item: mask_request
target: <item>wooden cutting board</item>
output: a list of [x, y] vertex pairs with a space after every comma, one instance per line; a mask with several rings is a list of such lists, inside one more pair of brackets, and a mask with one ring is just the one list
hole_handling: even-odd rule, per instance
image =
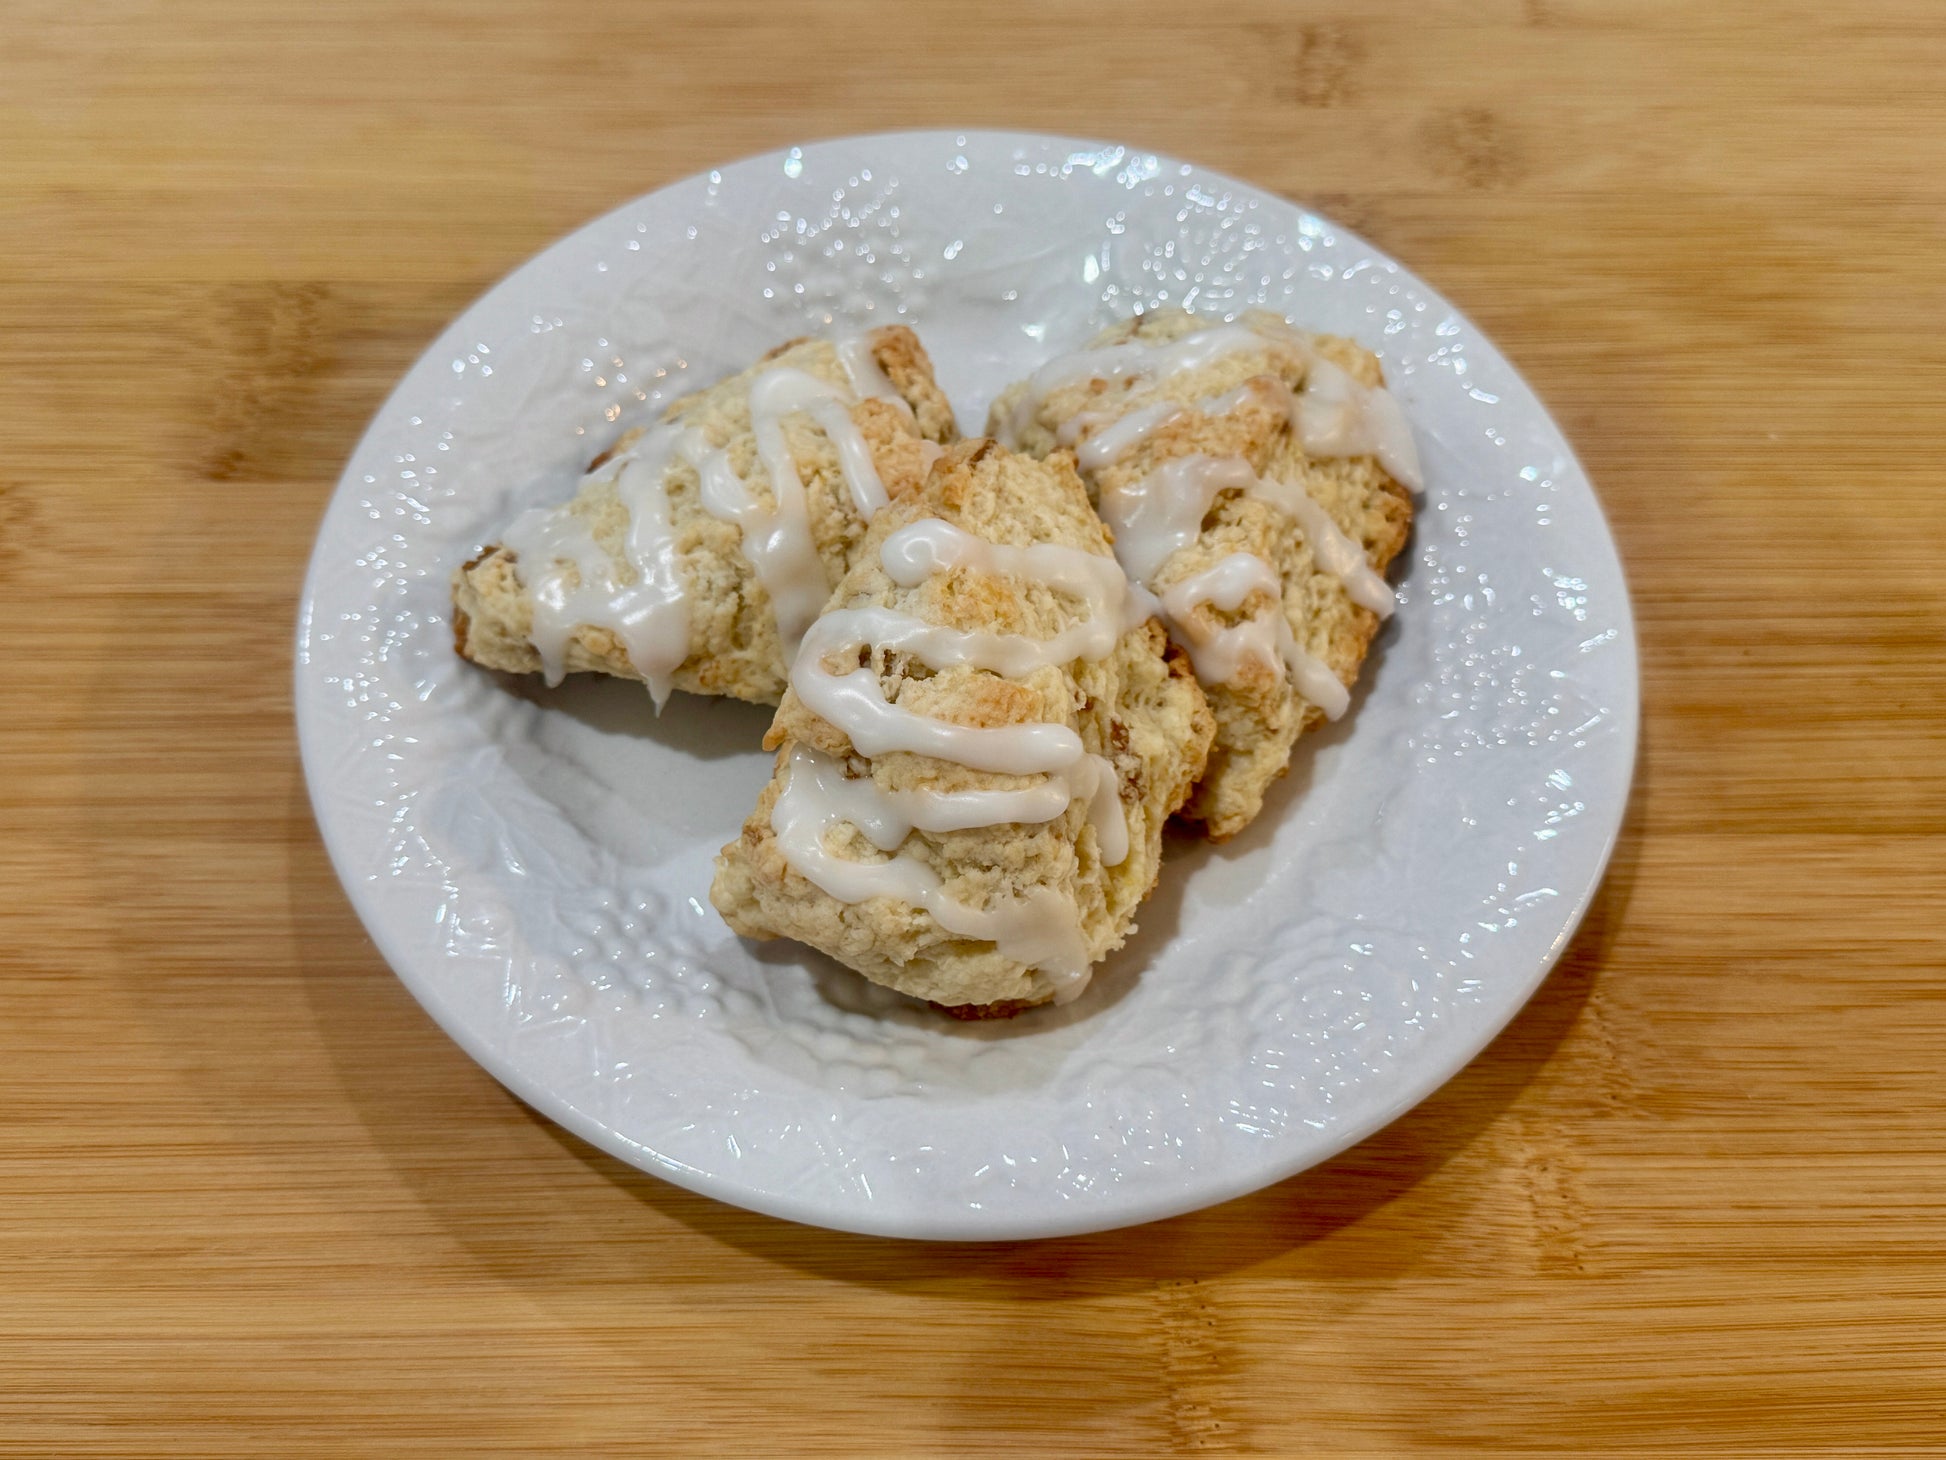
[[[7, 3], [0, 13], [0, 1455], [923, 1454], [1946, 1453], [1946, 631], [1946, 12], [1930, 0], [1857, 4], [1562, 0], [1113, 6], [677, 3], [579, 8], [514, 0], [298, 6]], [[1227, 1206], [1129, 1233], [1012, 1247], [925, 1247], [807, 1231], [719, 1206], [622, 1167], [523, 1110], [427, 1021], [367, 943], [323, 856], [299, 778], [288, 695], [294, 605], [310, 537], [342, 461], [389, 386], [456, 309], [543, 244], [618, 202], [723, 159], [823, 134], [951, 123], [1098, 134], [1188, 156], [1321, 206], [1420, 271], [1495, 337], [1558, 414], [1603, 495], [1630, 573], [1642, 632], [1645, 720], [1637, 789], [1607, 887], [1556, 974], [1493, 1048], [1427, 1104], [1329, 1165]]]

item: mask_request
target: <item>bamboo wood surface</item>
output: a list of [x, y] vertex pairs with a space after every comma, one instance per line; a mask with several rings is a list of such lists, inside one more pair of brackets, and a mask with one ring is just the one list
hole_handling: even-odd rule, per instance
[[[911, 5], [702, 3], [577, 7], [511, 0], [266, 5], [1, 2], [0, 49], [0, 1455], [707, 1454], [1946, 1454], [1946, 943], [1946, 635], [1946, 15], [1934, 0], [1866, 4], [1568, 0]], [[1327, 1166], [1230, 1205], [1128, 1233], [1009, 1247], [924, 1247], [807, 1231], [712, 1204], [622, 1167], [525, 1111], [426, 1020], [369, 945], [327, 866], [301, 786], [288, 694], [294, 604], [313, 526], [368, 415], [445, 320], [500, 274], [600, 210], [719, 160], [809, 137], [930, 123], [1106, 135], [1181, 154], [1318, 204], [1422, 272], [1493, 335], [1554, 409], [1601, 491], [1630, 573], [1642, 637], [1645, 719], [1637, 786], [1610, 879], [1561, 968], [1490, 1051], [1421, 1108]]]

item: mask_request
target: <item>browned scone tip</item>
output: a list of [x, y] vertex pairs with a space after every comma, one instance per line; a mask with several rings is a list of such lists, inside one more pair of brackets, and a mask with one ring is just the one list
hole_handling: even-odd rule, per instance
[[799, 346], [809, 342], [810, 336], [795, 336], [774, 346], [758, 357], [757, 364], [763, 364], [781, 357]]
[[1415, 506], [1410, 489], [1387, 476], [1378, 489], [1380, 496], [1372, 505], [1385, 523], [1385, 530], [1373, 533], [1365, 544], [1369, 560], [1376, 571], [1384, 574], [1408, 543], [1415, 518]]
[[893, 325], [874, 329], [869, 335], [873, 357], [890, 382], [912, 410], [921, 437], [943, 446], [959, 438], [952, 407], [935, 380], [931, 359], [915, 333], [905, 325]]

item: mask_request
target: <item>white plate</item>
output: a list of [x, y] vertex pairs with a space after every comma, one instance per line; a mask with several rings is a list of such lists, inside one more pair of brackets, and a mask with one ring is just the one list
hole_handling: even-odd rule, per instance
[[[1143, 152], [1033, 134], [921, 133], [850, 138], [743, 161], [666, 188], [588, 225], [515, 272], [465, 313], [406, 376], [357, 448], [320, 529], [298, 630], [297, 707], [305, 764], [323, 836], [358, 911], [399, 976], [456, 1041], [523, 1099], [598, 1146], [681, 1185], [784, 1218], [865, 1232], [929, 1238], [1032, 1238], [1143, 1222], [1240, 1195], [1329, 1157], [1418, 1102], [1471, 1058], [1526, 1000], [1564, 946], [1600, 878], [1628, 792], [1638, 708], [1634, 635], [1619, 563], [1586, 476], [1532, 393], [1474, 326], [1411, 274], [1338, 225], [1231, 179]], [[997, 388], [1135, 308], [1168, 303], [1219, 314], [1262, 304], [1376, 348], [1419, 436], [1429, 480], [1401, 578], [1399, 611], [1376, 644], [1348, 720], [1309, 741], [1257, 826], [1224, 848], [1177, 842], [1136, 936], [1077, 1004], [992, 1025], [960, 1025], [874, 988], [797, 945], [741, 943], [707, 903], [712, 853], [735, 834], [767, 773], [762, 709], [677, 695], [659, 723], [638, 686], [588, 681], [552, 691], [510, 685], [455, 658], [447, 620], [449, 572], [526, 502], [564, 499], [584, 462], [624, 426], [791, 335], [904, 319], [919, 329], [966, 429], [978, 431]]]

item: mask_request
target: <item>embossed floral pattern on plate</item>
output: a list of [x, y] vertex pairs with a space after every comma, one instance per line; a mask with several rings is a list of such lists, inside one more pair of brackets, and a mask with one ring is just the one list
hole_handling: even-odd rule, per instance
[[[299, 627], [297, 691], [304, 759], [321, 827], [352, 900], [401, 979], [472, 1055], [534, 1106], [622, 1158], [721, 1199], [808, 1223], [913, 1237], [1029, 1237], [1144, 1221], [1244, 1193], [1325, 1158], [1415, 1103], [1463, 1065], [1523, 1003], [1562, 948], [1597, 884], [1628, 793], [1636, 722], [1636, 656], [1625, 586], [1597, 501], [1570, 450], [1522, 380], [1466, 319], [1391, 259], [1326, 219], [1225, 177], [1134, 149], [1025, 134], [916, 132], [821, 143], [744, 161], [674, 185], [593, 222], [517, 271], [466, 312], [406, 376], [352, 457], [320, 531]], [[1376, 348], [1415, 426], [1428, 472], [1415, 537], [1399, 568], [1400, 611], [1378, 640], [1350, 718], [1304, 744], [1267, 817], [1228, 847], [1178, 842], [1136, 936], [1079, 1003], [992, 1026], [953, 1025], [795, 946], [742, 944], [707, 906], [710, 857], [737, 829], [767, 772], [761, 709], [678, 696], [658, 721], [639, 686], [590, 682], [549, 690], [494, 678], [456, 660], [447, 620], [447, 575], [521, 503], [566, 497], [583, 463], [625, 426], [790, 335], [904, 320], [919, 329], [968, 430], [1001, 385], [1136, 308], [1164, 304], [1224, 314], [1264, 304]]]

